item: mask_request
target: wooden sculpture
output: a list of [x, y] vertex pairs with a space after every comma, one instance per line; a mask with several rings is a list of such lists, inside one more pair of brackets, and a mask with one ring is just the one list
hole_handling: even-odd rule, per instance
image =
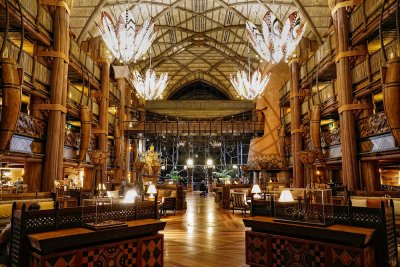
[[[384, 8], [386, 1], [383, 2], [381, 11], [380, 22], [380, 34], [381, 48], [385, 64], [387, 61], [386, 67], [383, 67], [382, 72], [383, 91], [384, 101], [384, 108], [391, 131], [394, 138], [397, 146], [400, 146], [400, 101], [399, 103], [400, 95], [400, 56], [398, 55], [392, 58], [388, 62], [387, 58], [382, 34], [382, 26], [383, 14]], [[397, 7], [396, 13], [397, 21], [396, 26], [397, 38], [397, 42], [400, 42], [400, 30], [398, 24], [399, 8]], [[397, 1], [397, 6], [399, 5], [399, 1]]]
[[[114, 131], [114, 155], [113, 164], [116, 165], [119, 163], [122, 151], [122, 145], [121, 141], [122, 137], [121, 136], [119, 127], [116, 125], [115, 124]], [[123, 166], [118, 166], [121, 167]]]
[[88, 151], [90, 141], [91, 131], [91, 113], [87, 105], [81, 105], [80, 110], [81, 131], [81, 135], [80, 148], [78, 158], [78, 162], [79, 166], [86, 158], [86, 155]]
[[383, 92], [384, 100], [384, 108], [391, 131], [394, 138], [398, 147], [400, 144], [400, 101], [399, 103], [400, 95], [400, 57], [396, 56], [388, 61], [385, 75], [384, 80]]
[[286, 127], [282, 126], [278, 129], [278, 144], [279, 154], [281, 157], [285, 157], [285, 128]]
[[318, 160], [322, 161], [324, 158], [322, 153], [321, 136], [320, 130], [321, 124], [321, 106], [319, 105], [314, 105], [311, 111], [310, 128], [311, 144], [312, 142], [313, 149]]
[[[3, 58], [3, 54], [6, 46], [8, 36], [9, 24], [9, 7], [8, 0], [6, 0], [6, 29], [0, 53], [1, 59], [0, 58], [1, 78], [0, 84], [2, 91], [2, 104], [0, 128], [0, 153], [9, 148], [12, 137], [16, 129], [21, 107], [21, 88], [23, 77], [23, 72], [19, 69], [15, 60], [11, 58]], [[18, 57], [18, 63], [21, 63], [23, 43], [23, 30], [22, 34], [20, 50]], [[22, 29], [23, 27], [23, 18], [22, 20]], [[20, 2], [19, 5], [21, 10]]]

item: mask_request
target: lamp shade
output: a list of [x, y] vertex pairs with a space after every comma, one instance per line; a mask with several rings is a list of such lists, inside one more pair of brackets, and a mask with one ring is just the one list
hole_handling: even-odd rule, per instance
[[135, 201], [135, 197], [136, 199], [137, 194], [135, 190], [128, 190], [122, 202], [125, 203], [134, 203]]
[[262, 192], [259, 185], [258, 184], [254, 184], [252, 188], [251, 193], [256, 194], [258, 194]]
[[208, 167], [212, 167], [213, 163], [213, 160], [211, 159], [207, 159], [206, 164]]
[[193, 159], [188, 159], [187, 161], [187, 165], [189, 168], [193, 167], [194, 161], [193, 163]]
[[284, 189], [281, 194], [279, 198], [278, 202], [294, 202], [294, 199], [292, 194], [290, 190], [288, 189]]
[[156, 188], [154, 184], [150, 184], [147, 191], [148, 194], [156, 194], [157, 192]]

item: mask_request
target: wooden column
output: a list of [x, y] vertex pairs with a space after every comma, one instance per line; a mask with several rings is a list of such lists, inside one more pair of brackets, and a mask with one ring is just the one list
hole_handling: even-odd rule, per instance
[[84, 170], [84, 179], [82, 189], [85, 190], [91, 190], [96, 187], [94, 176], [95, 176], [95, 168], [91, 168], [85, 167]]
[[[370, 161], [360, 161], [361, 169], [362, 184], [362, 188], [360, 189], [364, 189], [368, 191], [377, 191], [381, 190], [380, 180], [379, 165], [377, 160], [372, 160]], [[373, 115], [372, 108], [370, 109], [365, 109], [361, 112], [359, 117], [360, 119], [368, 117], [372, 115]], [[367, 98], [362, 98], [361, 101], [364, 104], [368, 104], [371, 108], [373, 105], [372, 100], [373, 99], [369, 97]]]
[[28, 192], [33, 192], [40, 191], [41, 181], [42, 170], [42, 166], [43, 166], [41, 162], [32, 162], [26, 161], [24, 164], [24, 174], [23, 179], [24, 183], [28, 185], [27, 188]]
[[126, 80], [129, 74], [129, 70], [127, 66], [113, 66], [114, 71], [118, 89], [121, 93], [120, 102], [120, 106], [118, 112], [118, 118], [119, 122], [118, 127], [120, 132], [121, 140], [120, 145], [121, 143], [120, 155], [118, 155], [117, 170], [116, 168], [114, 180], [116, 183], [120, 183], [122, 179], [127, 177], [124, 177], [124, 166], [125, 164], [124, 159], [126, 146], [125, 142], [126, 142], [124, 135], [125, 110], [126, 100], [126, 89], [127, 85]]
[[[54, 191], [55, 187], [54, 180], [63, 178], [63, 159], [65, 132], [65, 123], [66, 115], [63, 111], [53, 108], [49, 113], [46, 142], [46, 151], [41, 190], [44, 191]], [[66, 108], [67, 91], [68, 63], [61, 57], [54, 57], [53, 59], [50, 89], [50, 103]], [[69, 40], [70, 18], [69, 14], [65, 8], [60, 6], [55, 6], [50, 8], [54, 10], [53, 31], [53, 50], [61, 55], [68, 57], [69, 53], [70, 39]]]
[[302, 138], [302, 134], [300, 130], [301, 124], [301, 105], [300, 96], [298, 96], [300, 89], [299, 77], [300, 71], [299, 63], [293, 60], [290, 64], [291, 81], [290, 92], [291, 97], [290, 101], [291, 117], [291, 140], [292, 146], [293, 168], [293, 177], [294, 187], [301, 188], [305, 186], [304, 181], [304, 167], [299, 155], [298, 154], [302, 149], [303, 143]]
[[[357, 154], [357, 145], [354, 110], [345, 110], [339, 114], [342, 150], [342, 169], [343, 185], [350, 191], [359, 189], [360, 185], [359, 164]], [[352, 80], [349, 57], [340, 57], [336, 64], [336, 69], [339, 94], [339, 108], [349, 104], [353, 104]], [[336, 54], [337, 56], [349, 50], [349, 15], [345, 8], [339, 8], [333, 16], [333, 23], [336, 36]], [[335, 3], [344, 2], [340, 0]]]
[[[35, 192], [41, 190], [41, 179], [43, 171], [43, 162], [29, 161], [24, 162], [24, 175], [23, 180], [28, 186], [28, 192]], [[30, 104], [30, 116], [43, 120], [46, 120], [46, 118], [41, 110], [36, 109], [32, 109], [31, 107], [37, 104], [43, 104], [44, 99], [37, 96], [32, 95]]]
[[[109, 97], [110, 73], [110, 64], [105, 60], [101, 63], [101, 75], [100, 79], [101, 87], [101, 95], [99, 107], [99, 127], [104, 132], [100, 134], [98, 140], [98, 150], [108, 153], [108, 142], [107, 138], [108, 134], [108, 119]], [[107, 184], [107, 162], [100, 164], [100, 180], [96, 184], [102, 183]]]

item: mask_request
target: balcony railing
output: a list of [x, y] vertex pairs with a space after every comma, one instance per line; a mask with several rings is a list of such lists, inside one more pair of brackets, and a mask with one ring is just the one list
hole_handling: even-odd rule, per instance
[[126, 131], [141, 132], [148, 134], [177, 134], [198, 135], [221, 134], [227, 134], [238, 135], [243, 134], [258, 133], [264, 131], [264, 122], [252, 121], [148, 121], [144, 122], [126, 122]]

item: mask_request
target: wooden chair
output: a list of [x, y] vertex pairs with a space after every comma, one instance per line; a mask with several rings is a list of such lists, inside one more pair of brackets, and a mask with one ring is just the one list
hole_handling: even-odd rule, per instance
[[246, 201], [246, 195], [245, 193], [241, 193], [233, 192], [235, 193], [231, 193], [231, 197], [232, 209], [233, 215], [235, 211], [236, 210], [234, 209], [243, 211], [242, 212], [242, 216], [245, 216], [247, 210], [250, 210], [250, 206]]
[[173, 210], [175, 216], [176, 210], [176, 197], [163, 197], [162, 200], [162, 206], [161, 210], [165, 217], [166, 215], [167, 210]]

